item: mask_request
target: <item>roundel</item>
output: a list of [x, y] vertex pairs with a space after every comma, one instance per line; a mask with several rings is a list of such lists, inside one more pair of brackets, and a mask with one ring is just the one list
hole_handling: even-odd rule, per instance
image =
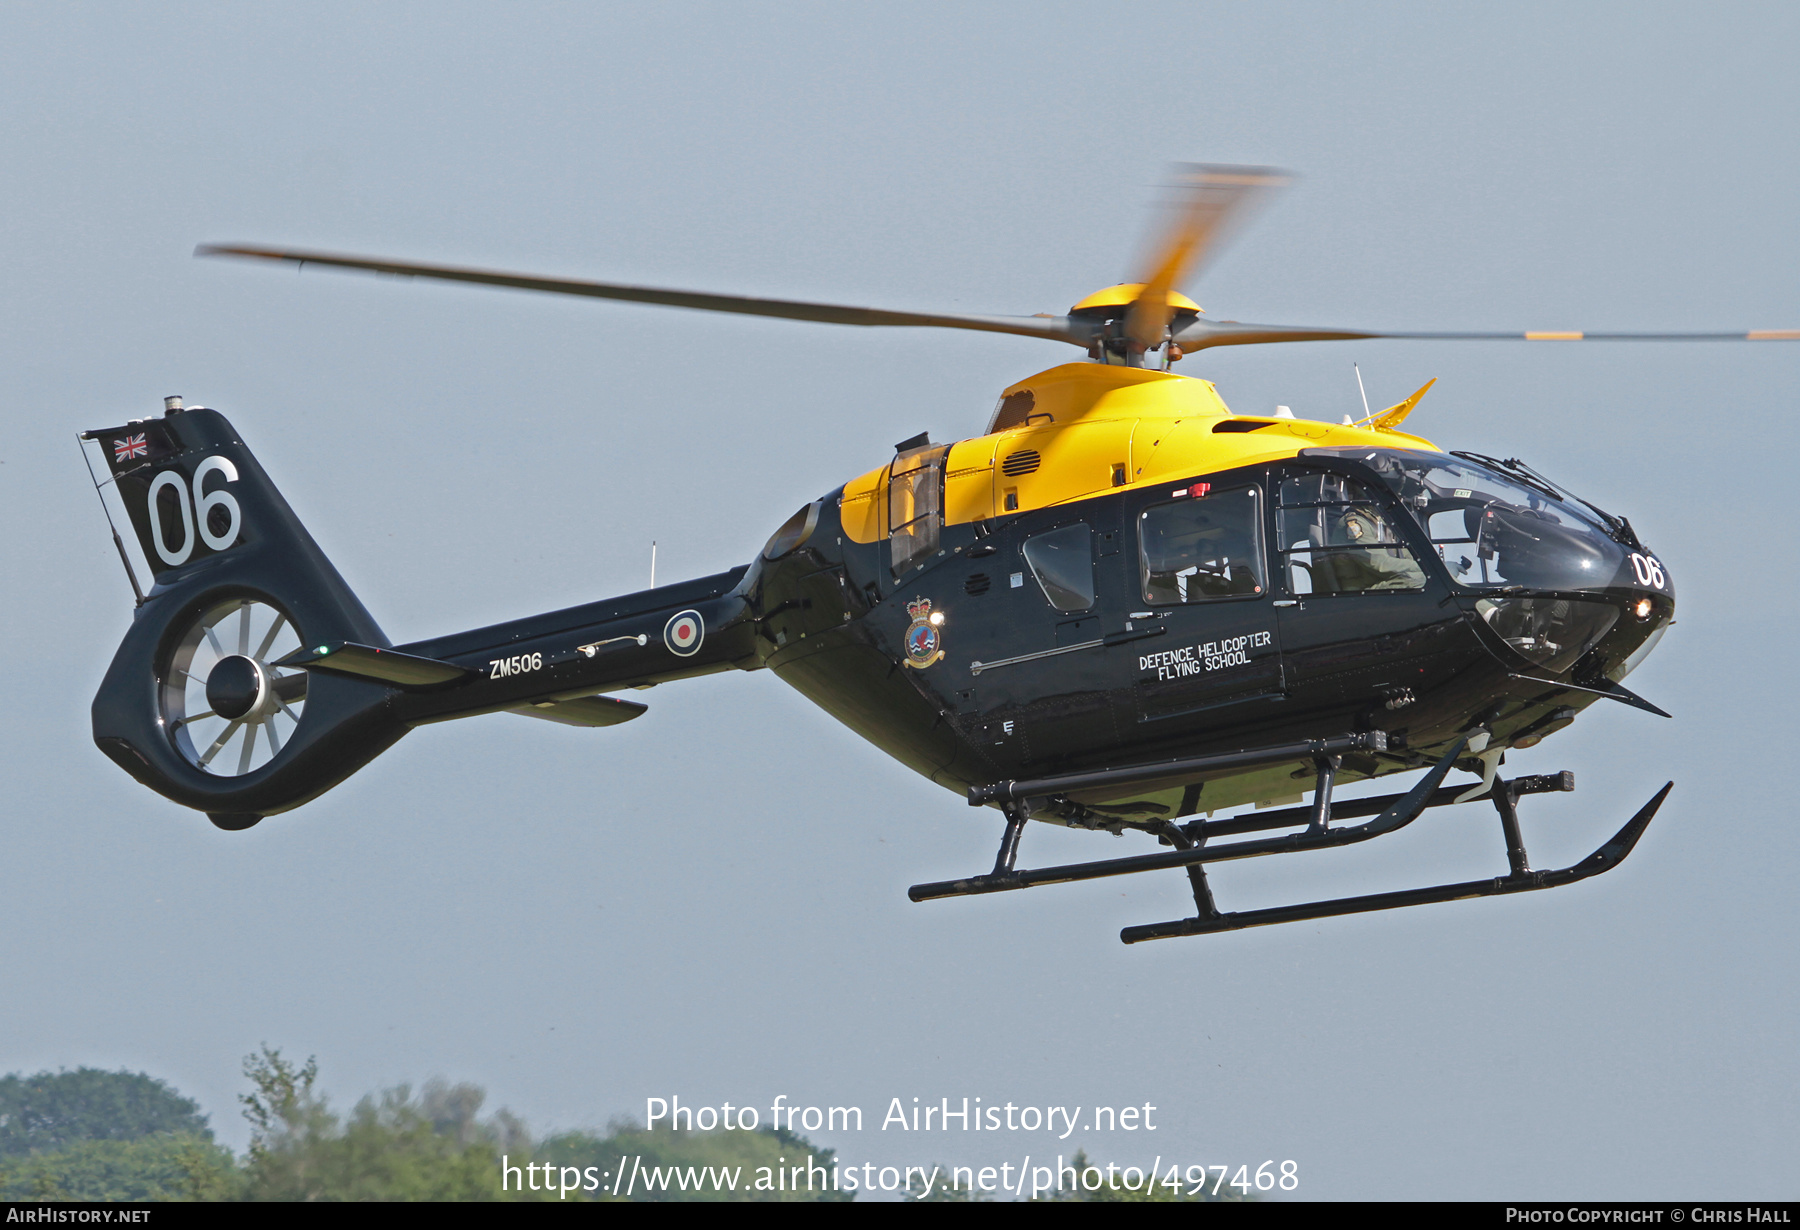
[[678, 656], [690, 656], [699, 650], [704, 638], [704, 623], [700, 614], [692, 609], [675, 614], [667, 623], [664, 630], [664, 641], [669, 650]]

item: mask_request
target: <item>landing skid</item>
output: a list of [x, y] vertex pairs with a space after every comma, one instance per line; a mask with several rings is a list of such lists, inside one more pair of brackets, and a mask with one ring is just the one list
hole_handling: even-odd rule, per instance
[[[993, 872], [968, 878], [913, 886], [907, 895], [914, 901], [992, 893], [1165, 869], [1185, 869], [1198, 910], [1195, 917], [1122, 929], [1123, 943], [1234, 930], [1280, 923], [1558, 887], [1610, 871], [1629, 854], [1674, 786], [1669, 782], [1608, 841], [1580, 863], [1556, 870], [1531, 870], [1515, 810], [1520, 796], [1573, 790], [1572, 773], [1495, 780], [1489, 794], [1500, 820], [1509, 863], [1507, 876], [1232, 913], [1218, 911], [1205, 873], [1206, 864], [1354, 844], [1403, 829], [1429, 808], [1452, 805], [1464, 790], [1440, 785], [1466, 747], [1460, 739], [1409, 792], [1333, 805], [1331, 793], [1341, 751], [1369, 745], [1361, 734], [1140, 768], [972, 788], [971, 803], [1002, 801], [1007, 823]], [[1164, 822], [1159, 835], [1172, 851], [1029, 870], [1014, 869], [1019, 841], [1030, 807], [1027, 799], [1087, 785], [1096, 778], [1125, 780], [1165, 775], [1173, 763], [1193, 771], [1294, 758], [1296, 754], [1311, 755], [1318, 773], [1315, 801], [1309, 806], [1216, 821]], [[1209, 846], [1209, 838], [1303, 825], [1304, 830], [1276, 837]], [[1373, 815], [1363, 824], [1333, 827], [1333, 821]]]

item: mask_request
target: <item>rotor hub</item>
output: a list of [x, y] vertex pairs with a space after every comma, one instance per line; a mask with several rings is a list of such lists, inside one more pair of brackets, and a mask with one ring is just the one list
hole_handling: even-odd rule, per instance
[[[1071, 307], [1067, 314], [1074, 318], [1101, 319], [1122, 318], [1147, 287], [1142, 283], [1123, 283], [1094, 292]], [[1197, 302], [1177, 291], [1170, 291], [1167, 296], [1169, 304], [1175, 309], [1176, 315], [1191, 318], [1198, 316], [1203, 310]]]
[[[1134, 342], [1128, 335], [1127, 324], [1135, 304], [1147, 288], [1144, 283], [1122, 283], [1091, 294], [1069, 309], [1068, 319], [1086, 322], [1092, 330], [1088, 347], [1089, 357], [1099, 362], [1120, 362], [1133, 367], [1144, 366], [1145, 350], [1158, 350], [1176, 333], [1199, 318], [1203, 309], [1190, 298], [1172, 290], [1165, 295], [1170, 314], [1161, 339], [1153, 343]], [[1179, 348], [1172, 345], [1167, 357], [1170, 362], [1181, 357]]]

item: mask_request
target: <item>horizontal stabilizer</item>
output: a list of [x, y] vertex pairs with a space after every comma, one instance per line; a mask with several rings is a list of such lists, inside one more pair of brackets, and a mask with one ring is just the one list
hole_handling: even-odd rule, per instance
[[575, 726], [600, 727], [616, 725], [636, 718], [647, 710], [647, 706], [641, 703], [600, 695], [596, 695], [569, 700], [536, 702], [508, 710], [514, 713]]
[[433, 688], [476, 677], [478, 672], [451, 663], [353, 642], [339, 641], [301, 649], [273, 664], [279, 666], [326, 672], [372, 680], [409, 690]]

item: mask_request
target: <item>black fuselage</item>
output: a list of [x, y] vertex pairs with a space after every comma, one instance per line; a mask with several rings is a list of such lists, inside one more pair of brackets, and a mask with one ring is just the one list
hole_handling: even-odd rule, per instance
[[[775, 560], [760, 559], [743, 582], [755, 627], [755, 658], [865, 737], [938, 783], [957, 790], [1003, 778], [1041, 776], [1365, 730], [1388, 732], [1390, 753], [1350, 757], [1343, 768], [1349, 776], [1371, 776], [1418, 766], [1462, 731], [1487, 729], [1496, 746], [1534, 742], [1612, 688], [1620, 667], [1673, 613], [1672, 587], [1642, 585], [1628, 567], [1578, 591], [1532, 590], [1536, 601], [1610, 605], [1619, 613], [1601, 639], [1554, 673], [1515, 649], [1480, 612], [1482, 599], [1519, 602], [1521, 587], [1481, 591], [1455, 585], [1426, 531], [1364, 467], [1342, 458], [1308, 458], [1206, 476], [1212, 491], [1259, 495], [1265, 586], [1198, 602], [1155, 602], [1144, 537], [1148, 511], [1169, 505], [1175, 488], [1127, 491], [971, 525], [944, 527], [939, 551], [896, 577], [888, 542], [851, 543], [834, 523], [835, 499], [822, 500], [818, 527], [804, 545]], [[1408, 588], [1303, 593], [1276, 551], [1285, 479], [1323, 471], [1360, 480], [1420, 568]], [[1286, 768], [1086, 800], [1060, 817], [1076, 823], [1125, 823], [1295, 795], [1307, 784]], [[1084, 610], [1058, 610], [1022, 547], [1075, 524], [1089, 529], [1094, 601]], [[942, 658], [918, 670], [909, 664], [910, 605], [924, 598], [943, 620], [936, 630]], [[1648, 596], [1651, 611], [1641, 618], [1631, 608]]]

